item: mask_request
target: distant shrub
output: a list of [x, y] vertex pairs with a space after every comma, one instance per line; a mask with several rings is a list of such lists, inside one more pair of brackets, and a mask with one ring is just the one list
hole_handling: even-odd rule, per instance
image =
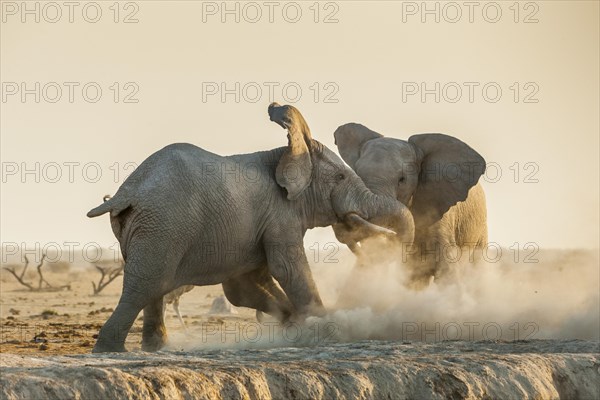
[[67, 273], [69, 272], [72, 264], [66, 261], [58, 261], [56, 262], [48, 263], [48, 267], [51, 273]]

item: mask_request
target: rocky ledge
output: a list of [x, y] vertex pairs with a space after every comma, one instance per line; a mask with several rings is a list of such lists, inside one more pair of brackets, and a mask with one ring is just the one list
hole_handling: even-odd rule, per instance
[[147, 353], [143, 352], [41, 357], [0, 354], [0, 399], [72, 398], [83, 399], [108, 398], [181, 399], [185, 398], [206, 399], [230, 398], [253, 399], [442, 399], [454, 398], [485, 399], [493, 398], [504, 399], [593, 399], [600, 398], [600, 343], [595, 341], [562, 340], [533, 340], [529, 341], [498, 342], [486, 341], [440, 343], [369, 341], [313, 347], [274, 348], [266, 349], [206, 350], [190, 352], [170, 352]]

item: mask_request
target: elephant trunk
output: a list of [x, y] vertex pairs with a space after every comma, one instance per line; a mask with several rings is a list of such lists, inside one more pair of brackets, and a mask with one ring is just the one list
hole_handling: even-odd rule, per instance
[[356, 248], [356, 243], [361, 241], [369, 237], [380, 235], [391, 237], [399, 243], [412, 244], [414, 240], [415, 231], [414, 222], [412, 215], [406, 206], [393, 198], [385, 196], [377, 195], [366, 189], [360, 195], [360, 215], [357, 213], [350, 213], [346, 215], [342, 222], [334, 225], [334, 231], [338, 240], [348, 245], [351, 249]]
[[366, 203], [371, 205], [368, 213], [369, 217], [369, 221], [377, 225], [391, 229], [397, 233], [395, 240], [407, 244], [413, 244], [415, 235], [415, 226], [412, 214], [406, 206], [394, 198], [375, 194], [369, 191], [365, 195], [367, 199]]

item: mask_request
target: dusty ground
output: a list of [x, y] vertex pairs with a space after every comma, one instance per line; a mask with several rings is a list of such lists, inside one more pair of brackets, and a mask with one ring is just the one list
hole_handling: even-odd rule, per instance
[[[406, 289], [385, 270], [356, 274], [348, 263], [315, 267], [313, 272], [326, 306], [332, 311], [326, 318], [309, 320], [305, 325], [281, 326], [271, 321], [258, 324], [253, 310], [239, 308], [232, 314], [208, 314], [213, 300], [222, 294], [221, 286], [199, 287], [182, 296], [180, 308], [188, 328], [185, 332], [169, 305], [166, 321], [170, 345], [159, 353], [141, 352], [141, 317], [135, 322], [126, 344], [131, 353], [90, 355], [98, 331], [118, 302], [123, 278], [118, 278], [99, 295], [93, 297], [91, 281], [100, 278], [97, 270], [80, 268], [45, 274], [46, 281], [56, 285], [70, 284], [71, 289], [53, 292], [32, 292], [22, 287], [5, 270], [0, 276], [0, 398], [14, 399], [27, 398], [224, 398], [305, 399], [358, 398], [373, 399], [416, 398], [589, 399], [600, 398], [599, 298], [597, 252], [551, 252], [537, 264], [516, 264], [511, 261], [469, 269], [462, 282], [454, 287], [432, 287], [417, 293]], [[480, 340], [486, 323], [503, 329], [501, 337], [494, 340]], [[478, 333], [473, 337], [465, 337], [467, 321], [477, 321]], [[464, 328], [460, 340], [445, 340], [452, 334], [455, 325]], [[347, 305], [339, 305], [340, 290], [350, 294]], [[423, 332], [404, 331], [414, 327], [425, 322]]]
[[[45, 277], [51, 284], [62, 285], [70, 282], [71, 290], [52, 292], [32, 292], [22, 286], [11, 276], [4, 271], [1, 276], [0, 318], [1, 324], [0, 353], [46, 355], [90, 353], [95, 341], [95, 336], [118, 302], [122, 286], [122, 276], [117, 278], [98, 295], [94, 296], [91, 281], [99, 279], [99, 273], [92, 269], [82, 271], [76, 271], [65, 273], [45, 273]], [[199, 287], [181, 297], [180, 310], [191, 332], [198, 330], [198, 327], [222, 324], [235, 326], [242, 323], [256, 321], [254, 311], [244, 308], [236, 309], [236, 314], [219, 316], [208, 314], [212, 301], [223, 293], [220, 285]], [[141, 349], [141, 314], [129, 334], [126, 347], [131, 350]], [[167, 307], [166, 320], [167, 329], [171, 335], [183, 334], [183, 329], [170, 305]]]

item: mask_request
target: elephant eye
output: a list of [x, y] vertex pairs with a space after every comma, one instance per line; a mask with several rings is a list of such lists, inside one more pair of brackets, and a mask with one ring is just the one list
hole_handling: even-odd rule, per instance
[[405, 181], [405, 177], [403, 176], [399, 178], [399, 183], [404, 183]]
[[344, 180], [346, 176], [344, 175], [346, 174], [340, 173], [336, 176], [336, 179], [339, 181]]

